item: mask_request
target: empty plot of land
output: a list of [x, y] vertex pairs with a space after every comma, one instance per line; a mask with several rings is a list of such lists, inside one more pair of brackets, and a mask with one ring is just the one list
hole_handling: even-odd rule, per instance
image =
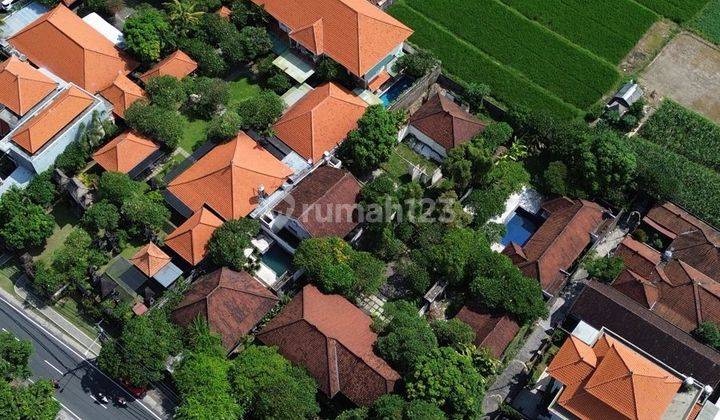
[[700, 113], [716, 122], [720, 123], [720, 62], [720, 49], [693, 35], [683, 32], [667, 45], [647, 68], [641, 79], [642, 84], [646, 87], [646, 91], [657, 98], [662, 97], [668, 97], [679, 103]]

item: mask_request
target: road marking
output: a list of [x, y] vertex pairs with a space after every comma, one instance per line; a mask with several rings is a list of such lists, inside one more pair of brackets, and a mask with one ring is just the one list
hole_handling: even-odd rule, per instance
[[78, 420], [82, 420], [83, 419], [73, 412], [66, 406], [61, 402], [54, 397], [53, 397], [61, 406], [62, 408]]
[[105, 409], [107, 409], [107, 406], [103, 403], [101, 402], [92, 395], [90, 395], [91, 398], [102, 407]]
[[68, 345], [51, 333], [44, 327], [31, 318], [21, 310], [1, 296], [0, 295], [0, 300], [22, 316], [25, 319], [65, 348], [74, 354], [87, 364], [109, 380], [129, 396], [155, 418], [158, 420], [164, 420], [143, 403], [140, 399], [136, 399], [132, 394], [119, 384], [112, 378], [107, 375], [101, 370], [84, 358], [74, 349]]
[[64, 375], [64, 372], [63, 372], [59, 369], [53, 365], [48, 361], [46, 360], [44, 360], [44, 362], [56, 371], [62, 375]]

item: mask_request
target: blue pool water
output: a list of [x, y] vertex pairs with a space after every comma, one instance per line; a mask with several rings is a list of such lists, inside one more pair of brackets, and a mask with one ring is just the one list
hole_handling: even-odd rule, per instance
[[289, 270], [291, 266], [291, 255], [287, 252], [278, 244], [273, 244], [261, 257], [261, 261], [271, 269], [279, 276], [281, 276]]
[[414, 83], [414, 79], [408, 76], [403, 76], [387, 89], [380, 97], [381, 100], [386, 108], [406, 90]]
[[538, 228], [538, 224], [527, 215], [523, 214], [522, 212], [516, 211], [508, 221], [506, 224], [506, 233], [500, 242], [504, 246], [512, 242], [513, 242], [519, 245], [524, 245]]

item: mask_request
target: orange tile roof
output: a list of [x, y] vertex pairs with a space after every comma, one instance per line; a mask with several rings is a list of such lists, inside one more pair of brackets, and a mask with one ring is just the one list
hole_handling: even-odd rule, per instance
[[258, 203], [258, 187], [262, 185], [268, 195], [279, 188], [292, 173], [292, 170], [264, 149], [244, 133], [240, 132], [232, 141], [217, 146], [167, 185], [169, 191], [193, 211], [199, 210], [203, 205], [207, 205], [227, 220], [243, 217], [250, 213]]
[[0, 103], [8, 108], [16, 114], [22, 116], [36, 105], [57, 87], [57, 83], [29, 64], [20, 60], [14, 56], [0, 64]]
[[155, 65], [149, 70], [141, 75], [140, 78], [143, 82], [147, 83], [150, 78], [165, 75], [173, 76], [178, 79], [182, 79], [196, 70], [198, 66], [197, 62], [195, 61], [181, 50], [177, 50]]
[[216, 14], [229, 20], [230, 17], [232, 13], [231, 9], [226, 6], [223, 5], [215, 12]]
[[263, 6], [267, 12], [290, 29], [290, 37], [297, 41], [317, 55], [326, 54], [357, 76], [363, 76], [389, 54], [396, 47], [412, 34], [412, 30], [366, 0], [252, 0], [257, 4]]
[[66, 7], [61, 4], [40, 17], [10, 38], [9, 42], [38, 66], [45, 67], [63, 79], [74, 83], [92, 93], [96, 93], [110, 85], [119, 73], [126, 74], [139, 65], [129, 58], [110, 41], [94, 29]]
[[149, 277], [153, 276], [171, 261], [170, 257], [152, 242], [149, 243], [149, 244], [139, 250], [130, 260], [139, 270]]
[[346, 137], [349, 131], [357, 128], [357, 122], [364, 113], [367, 104], [359, 98], [334, 83], [329, 82], [312, 90], [290, 108], [273, 127], [277, 137], [303, 157], [316, 161], [322, 159], [324, 152], [332, 150]]
[[146, 97], [145, 91], [123, 74], [119, 74], [110, 85], [99, 93], [108, 100], [113, 106], [113, 112], [123, 119], [124, 113], [131, 104], [138, 100]]
[[386, 70], [383, 70], [378, 76], [373, 79], [371, 83], [370, 82], [367, 88], [373, 92], [376, 92], [383, 84], [389, 80], [390, 80], [391, 76]]
[[158, 150], [159, 146], [148, 138], [144, 137], [137, 133], [129, 131], [119, 135], [95, 152], [91, 158], [95, 161], [107, 171], [115, 172], [128, 173], [144, 160]]
[[36, 153], [58, 133], [94, 103], [94, 98], [75, 86], [70, 86], [53, 100], [50, 104], [29, 120], [19, 127], [12, 137], [13, 141], [31, 154]]
[[652, 419], [660, 419], [680, 388], [682, 381], [653, 362], [617, 340], [604, 334], [592, 348], [575, 337], [568, 338], [548, 367], [548, 373], [565, 386], [557, 400], [559, 405], [581, 419], [601, 418]]
[[223, 224], [223, 221], [211, 211], [205, 207], [201, 207], [197, 212], [171, 233], [165, 239], [165, 245], [171, 249], [186, 261], [194, 266], [201, 262], [206, 253], [206, 246], [214, 231]]

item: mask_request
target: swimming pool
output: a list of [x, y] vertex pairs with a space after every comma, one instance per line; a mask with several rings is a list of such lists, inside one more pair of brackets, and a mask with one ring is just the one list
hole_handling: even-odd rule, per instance
[[290, 268], [292, 264], [291, 261], [292, 256], [276, 243], [271, 246], [261, 257], [261, 261], [277, 274], [278, 277], [286, 273]]
[[384, 93], [380, 95], [380, 98], [386, 108], [393, 102], [406, 90], [414, 83], [414, 79], [408, 76], [403, 75], [403, 76], [388, 88]]
[[531, 214], [521, 209], [517, 209], [506, 223], [506, 234], [501, 240], [501, 244], [505, 246], [512, 242], [513, 242], [521, 246], [525, 244], [539, 227], [538, 223], [534, 219]]

